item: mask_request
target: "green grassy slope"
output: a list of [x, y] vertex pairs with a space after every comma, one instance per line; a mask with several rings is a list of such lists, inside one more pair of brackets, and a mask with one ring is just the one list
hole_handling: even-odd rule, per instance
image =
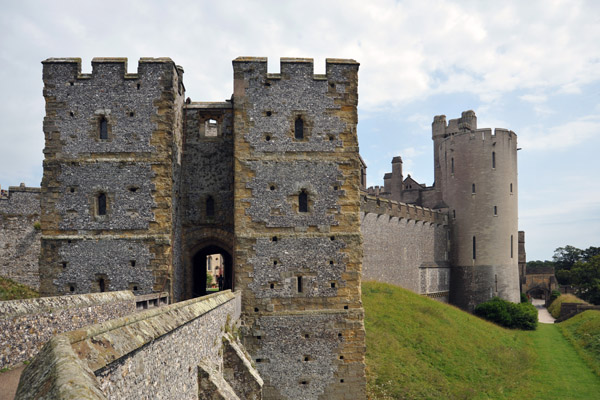
[[507, 330], [457, 309], [391, 285], [366, 281], [362, 287], [366, 329], [368, 394], [371, 399], [546, 399], [552, 398], [571, 399], [586, 399], [599, 398], [600, 380], [584, 362], [554, 324], [540, 324], [537, 331]]
[[570, 294], [565, 294], [560, 296], [553, 301], [548, 308], [548, 310], [554, 318], [559, 318], [560, 316], [561, 305], [563, 302], [570, 303], [579, 303], [583, 304], [587, 303], [584, 300], [580, 299], [574, 295]]
[[521, 337], [519, 332], [506, 330], [455, 308], [415, 294], [403, 289], [382, 283], [366, 282], [362, 286], [367, 340], [367, 355], [368, 391], [371, 398], [417, 399], [426, 398], [446, 399], [471, 398], [500, 398], [504, 392], [515, 388], [520, 382], [522, 376], [532, 364], [533, 354]]
[[542, 400], [551, 399], [589, 400], [600, 398], [600, 380], [585, 363], [572, 346], [561, 334], [557, 324], [540, 324], [536, 332], [522, 332], [523, 338], [530, 341], [532, 350], [537, 354], [535, 362], [522, 380], [522, 385], [507, 398], [530, 399], [538, 399]]
[[39, 293], [35, 291], [24, 285], [15, 282], [9, 279], [4, 278], [0, 277], [0, 301], [31, 298], [39, 297]]
[[588, 364], [596, 374], [600, 377], [600, 311], [588, 310], [569, 319], [557, 325], [561, 332], [573, 346], [577, 352]]

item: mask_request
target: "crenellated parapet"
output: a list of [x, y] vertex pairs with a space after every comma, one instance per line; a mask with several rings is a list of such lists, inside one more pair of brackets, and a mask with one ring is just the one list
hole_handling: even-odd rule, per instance
[[[60, 80], [64, 80], [68, 85], [75, 84], [75, 80], [99, 79], [104, 80], [110, 77], [125, 79], [152, 79], [150, 64], [167, 64], [183, 70], [179, 67], [168, 57], [154, 58], [140, 58], [137, 73], [128, 73], [127, 70], [128, 59], [117, 57], [96, 57], [92, 59], [92, 73], [82, 73], [81, 62], [81, 58], [49, 58], [43, 61], [45, 78]], [[53, 65], [51, 69], [46, 67]]]
[[361, 197], [361, 212], [366, 214], [371, 213], [397, 218], [400, 220], [404, 219], [418, 223], [427, 223], [441, 225], [448, 225], [448, 218], [446, 213], [429, 208], [423, 207], [417, 205], [409, 204], [383, 198], [362, 194]]

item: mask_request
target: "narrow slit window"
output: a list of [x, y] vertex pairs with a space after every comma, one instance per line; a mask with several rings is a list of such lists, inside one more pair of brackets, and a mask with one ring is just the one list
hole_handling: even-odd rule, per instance
[[299, 140], [304, 139], [304, 122], [303, 120], [299, 115], [295, 121], [295, 139]]
[[105, 280], [102, 278], [101, 277], [98, 281], [99, 287], [100, 292], [104, 292], [106, 291], [105, 284]]
[[206, 200], [206, 215], [207, 217], [211, 217], [214, 216], [215, 212], [215, 207], [214, 200], [212, 196], [208, 196]]
[[302, 293], [303, 291], [303, 287], [302, 276], [298, 276], [297, 279], [297, 289], [298, 293]]
[[475, 194], [476, 192], [476, 186], [474, 182], [472, 185], [472, 194]]
[[497, 216], [497, 206], [494, 206], [493, 210], [494, 216]]
[[495, 152], [492, 152], [492, 168], [496, 169], [496, 159]]
[[473, 251], [472, 258], [475, 259], [476, 259], [476, 238], [477, 237], [473, 236], [472, 241], [472, 253]]
[[107, 140], [108, 138], [108, 122], [105, 116], [101, 116], [100, 120], [99, 121], [99, 139], [103, 140]]
[[453, 174], [455, 171], [454, 158], [451, 158], [451, 173]]
[[302, 189], [299, 195], [298, 201], [299, 203], [299, 212], [308, 212], [308, 196], [307, 192], [303, 189]]
[[510, 240], [510, 256], [512, 259], [514, 255], [513, 246], [513, 235], [511, 235]]
[[107, 211], [107, 201], [106, 194], [104, 193], [100, 193], [97, 197], [97, 215], [101, 216], [106, 215]]
[[510, 183], [510, 192], [512, 195], [513, 191], [513, 185], [514, 184]]

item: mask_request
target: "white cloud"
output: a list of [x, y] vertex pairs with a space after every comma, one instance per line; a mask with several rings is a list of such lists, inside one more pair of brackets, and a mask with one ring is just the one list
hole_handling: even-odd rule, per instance
[[519, 146], [527, 150], [540, 151], [553, 150], [566, 151], [570, 148], [578, 145], [589, 139], [597, 136], [600, 131], [600, 116], [595, 116], [582, 117], [577, 120], [565, 123], [559, 126], [544, 129], [540, 126], [529, 126], [522, 129], [519, 135]]

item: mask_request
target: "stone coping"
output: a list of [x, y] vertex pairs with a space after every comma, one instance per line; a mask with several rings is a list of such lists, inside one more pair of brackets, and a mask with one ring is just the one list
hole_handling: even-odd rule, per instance
[[117, 292], [93, 293], [87, 294], [45, 297], [29, 299], [3, 301], [0, 303], [0, 318], [7, 318], [30, 314], [51, 313], [55, 310], [60, 310], [68, 308], [79, 308], [96, 306], [101, 304], [130, 301], [135, 303], [135, 297], [131, 291], [115, 291]]
[[80, 358], [86, 360], [91, 370], [96, 371], [124, 356], [155, 340], [180, 326], [199, 317], [240, 296], [239, 292], [235, 294], [228, 290], [206, 296], [152, 309], [95, 325], [90, 326], [63, 334], [69, 341]]
[[191, 102], [190, 104], [186, 104], [183, 106], [187, 109], [229, 109], [233, 108], [233, 103], [231, 102], [226, 101], [224, 102]]
[[228, 290], [213, 294], [134, 314], [59, 335], [52, 338], [24, 371], [17, 392], [16, 399], [58, 398], [63, 399], [89, 399], [102, 400], [106, 399], [93, 373], [110, 363], [190, 321], [232, 300], [240, 300], [241, 292], [233, 293]]

